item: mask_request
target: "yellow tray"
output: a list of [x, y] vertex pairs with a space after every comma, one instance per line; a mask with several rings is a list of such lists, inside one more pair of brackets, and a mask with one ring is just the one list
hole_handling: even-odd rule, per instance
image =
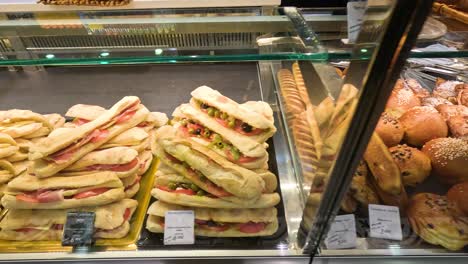
[[[125, 237], [118, 239], [97, 239], [95, 245], [106, 250], [136, 250], [136, 243], [139, 237], [144, 221], [146, 213], [151, 197], [151, 190], [153, 187], [155, 174], [159, 164], [159, 160], [155, 157], [148, 171], [143, 176], [140, 182], [140, 189], [134, 198], [138, 201], [138, 206], [130, 221], [130, 231]], [[61, 241], [20, 241], [0, 240], [0, 253], [15, 252], [61, 252], [72, 251], [72, 247], [64, 247], [61, 245]], [[0, 219], [6, 215], [8, 209], [4, 209], [1, 213]]]

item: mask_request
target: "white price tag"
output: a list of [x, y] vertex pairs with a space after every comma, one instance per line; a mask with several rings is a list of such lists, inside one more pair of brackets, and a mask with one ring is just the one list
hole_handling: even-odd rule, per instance
[[396, 240], [402, 240], [402, 232], [400, 218], [399, 208], [394, 206], [379, 205], [373, 204], [369, 204], [369, 217], [370, 233], [370, 237], [387, 239]]
[[328, 249], [334, 249], [355, 248], [357, 243], [356, 241], [357, 237], [356, 233], [355, 218], [354, 214], [349, 214], [347, 215], [340, 215], [335, 217], [334, 221], [331, 225], [330, 229], [325, 240], [325, 243]]
[[194, 244], [195, 240], [194, 235], [194, 223], [195, 219], [193, 211], [169, 211], [165, 214], [164, 237], [164, 245], [175, 245], [190, 244]]
[[363, 17], [366, 9], [367, 3], [367, 1], [349, 1], [347, 4], [347, 11], [348, 39], [349, 43], [353, 43], [355, 42], [357, 38], [363, 22]]

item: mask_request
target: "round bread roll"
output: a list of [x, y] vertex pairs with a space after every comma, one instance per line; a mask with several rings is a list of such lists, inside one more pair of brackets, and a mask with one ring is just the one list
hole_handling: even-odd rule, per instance
[[468, 106], [468, 89], [465, 88], [465, 89], [459, 91], [457, 98], [457, 101], [459, 105], [461, 105]]
[[407, 146], [406, 144], [391, 147], [389, 150], [395, 162], [399, 168], [402, 178], [404, 186], [415, 186], [420, 183], [424, 181], [430, 174], [431, 170], [431, 160], [421, 151], [415, 148]]
[[417, 146], [421, 146], [428, 141], [437, 138], [446, 137], [448, 134], [448, 128], [446, 123], [442, 116], [432, 107], [423, 106], [415, 107], [409, 110], [402, 115], [399, 119], [403, 126], [405, 130], [405, 134], [404, 138], [409, 145]]
[[461, 115], [462, 116], [468, 116], [468, 107], [461, 105], [456, 105], [442, 104], [435, 107], [436, 109], [442, 116], [446, 121], [448, 120], [452, 117]]
[[381, 138], [387, 147], [395, 146], [402, 141], [404, 134], [404, 129], [399, 120], [386, 111], [381, 116], [377, 125], [375, 131]]
[[442, 104], [453, 105], [453, 103], [452, 103], [446, 99], [439, 97], [427, 97], [421, 99], [421, 104], [422, 106], [426, 106], [437, 107], [437, 106]]
[[389, 98], [386, 105], [386, 109], [391, 109], [401, 114], [412, 108], [416, 106], [420, 106], [421, 104], [420, 100], [414, 93], [410, 88], [405, 87], [404, 83], [401, 85], [402, 80], [398, 80], [396, 85]]
[[462, 183], [454, 185], [454, 186], [450, 188], [447, 194], [448, 206], [454, 216], [468, 216], [468, 181]]
[[460, 182], [468, 181], [468, 172], [467, 168], [468, 160], [468, 140], [457, 138], [437, 138], [439, 139], [434, 139], [428, 142], [423, 146], [422, 150], [431, 160], [432, 169], [435, 175], [439, 178], [441, 182], [452, 185]]

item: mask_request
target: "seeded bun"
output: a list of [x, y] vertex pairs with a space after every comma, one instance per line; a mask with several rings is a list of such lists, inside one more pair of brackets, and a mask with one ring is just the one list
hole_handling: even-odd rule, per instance
[[421, 105], [421, 101], [414, 93], [410, 88], [404, 86], [404, 81], [400, 79], [397, 82], [388, 100], [386, 105], [386, 109], [391, 109], [397, 112], [401, 115], [402, 114], [413, 107]]
[[431, 159], [431, 164], [435, 175], [437, 175], [441, 182], [452, 185], [460, 182], [468, 181], [468, 172], [467, 168], [468, 160], [468, 140], [457, 138], [440, 138], [428, 141], [421, 150]]
[[421, 151], [415, 148], [407, 146], [406, 144], [402, 145], [397, 145], [388, 149], [392, 155], [393, 159], [399, 168], [402, 178], [404, 186], [414, 186], [422, 182], [430, 175], [431, 169], [431, 161], [428, 156]]
[[391, 147], [396, 145], [402, 141], [404, 134], [404, 129], [399, 120], [386, 111], [381, 116], [377, 125], [375, 131], [381, 138], [384, 142], [386, 146]]
[[428, 141], [437, 138], [446, 137], [448, 134], [448, 128], [446, 123], [441, 115], [432, 107], [424, 106], [419, 107], [415, 107], [405, 112], [399, 119], [403, 126], [405, 130], [405, 134], [404, 138], [409, 145], [417, 146], [421, 146]]

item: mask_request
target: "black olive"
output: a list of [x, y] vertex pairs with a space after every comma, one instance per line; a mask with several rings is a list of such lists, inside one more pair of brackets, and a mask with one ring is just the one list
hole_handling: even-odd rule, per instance
[[434, 227], [434, 225], [430, 223], [428, 225], [429, 228], [433, 229]]
[[201, 129], [199, 128], [198, 127], [195, 131], [196, 136], [197, 135], [200, 135], [201, 133]]
[[249, 133], [250, 131], [251, 133], [253, 129], [251, 125], [250, 127], [250, 125], [246, 123], [242, 123], [241, 127], [243, 131]]
[[209, 105], [205, 104], [206, 103], [201, 103], [200, 107], [203, 109], [205, 109], [209, 108]]

